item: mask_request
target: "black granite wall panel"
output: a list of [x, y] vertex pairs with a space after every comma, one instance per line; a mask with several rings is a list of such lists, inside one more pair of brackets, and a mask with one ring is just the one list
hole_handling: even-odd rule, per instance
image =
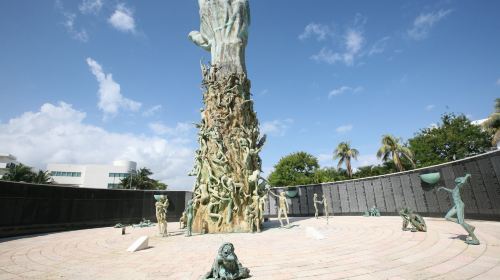
[[488, 197], [488, 193], [484, 184], [483, 178], [478, 166], [477, 162], [468, 162], [465, 164], [467, 171], [472, 175], [469, 181], [469, 185], [465, 187], [471, 189], [474, 195], [476, 201], [475, 202], [478, 208], [478, 212], [481, 214], [493, 214], [493, 207], [490, 198]]
[[373, 185], [371, 180], [366, 180], [368, 181], [363, 181], [364, 191], [365, 189], [367, 207], [370, 208], [375, 205], [376, 205], [374, 189]]
[[348, 213], [352, 212], [349, 207], [349, 199], [347, 191], [347, 187], [345, 183], [342, 183], [338, 186], [339, 190], [340, 198], [341, 212], [344, 213]]
[[359, 209], [357, 200], [356, 195], [356, 191], [354, 187], [354, 182], [351, 181], [346, 183], [346, 187], [348, 195], [349, 207], [349, 212], [359, 212]]
[[308, 205], [307, 200], [307, 189], [303, 187], [299, 188], [299, 194], [298, 192], [299, 198], [299, 206], [300, 214], [303, 215], [308, 215], [309, 213]]
[[494, 171], [492, 163], [490, 159], [486, 158], [487, 159], [482, 159], [478, 160], [478, 163], [482, 178], [487, 191], [488, 197], [491, 203], [492, 211], [495, 215], [500, 215], [500, 184], [496, 175]]
[[340, 195], [339, 186], [334, 184], [328, 184], [328, 187], [332, 189], [332, 206], [333, 212], [337, 213], [341, 213], [342, 212], [341, 207], [341, 202]]
[[396, 212], [396, 208], [394, 196], [392, 189], [392, 186], [389, 177], [382, 177], [381, 180], [383, 192], [383, 195], [386, 206], [386, 211], [389, 212]]
[[403, 193], [405, 203], [404, 207], [408, 207], [417, 211], [417, 208], [415, 199], [411, 185], [410, 179], [410, 175], [408, 174], [404, 174], [400, 176], [401, 181], [401, 185]]
[[315, 189], [317, 186], [306, 187], [307, 192], [306, 190], [307, 197], [308, 213], [312, 213], [314, 214], [315, 212], [313, 200], [313, 196], [315, 191]]
[[356, 192], [356, 196], [358, 204], [358, 209], [360, 212], [364, 212], [368, 210], [366, 199], [367, 201], [367, 199], [363, 184], [363, 182], [361, 181], [356, 181], [354, 184], [354, 185]]
[[429, 212], [426, 202], [424, 194], [424, 190], [423, 190], [421, 185], [421, 181], [418, 174], [416, 173], [412, 173], [409, 175], [410, 181], [410, 186], [412, 190], [414, 197], [417, 211], [422, 213]]
[[388, 178], [390, 180], [392, 188], [395, 201], [396, 208], [395, 209], [396, 212], [405, 207], [406, 207], [406, 203], [404, 197], [403, 189], [400, 176], [392, 176]]
[[385, 202], [383, 189], [382, 184], [382, 182], [380, 178], [376, 178], [372, 180], [372, 184], [374, 187], [375, 196], [376, 204], [369, 207], [376, 206], [380, 211], [387, 212], [387, 208]]
[[299, 197], [297, 194], [297, 196], [290, 199], [290, 215], [295, 216], [299, 216], [301, 212], [300, 211], [300, 206]]

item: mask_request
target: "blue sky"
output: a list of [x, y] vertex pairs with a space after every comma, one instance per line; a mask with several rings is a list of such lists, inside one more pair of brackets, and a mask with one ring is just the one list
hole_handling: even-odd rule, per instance
[[[500, 1], [327, 1], [251, 0], [251, 23], [247, 56], [248, 73], [262, 132], [268, 133], [268, 140], [261, 155], [266, 173], [283, 155], [302, 150], [317, 156], [322, 166], [332, 166], [331, 154], [338, 142], [347, 140], [362, 153], [355, 166], [377, 163], [375, 156], [382, 135], [388, 133], [407, 139], [420, 129], [437, 122], [443, 112], [465, 113], [473, 120], [487, 117], [493, 109], [493, 100], [500, 96]], [[108, 163], [117, 159], [129, 159], [151, 168], [159, 178], [175, 189], [191, 189], [192, 180], [186, 174], [192, 166], [192, 157], [197, 146], [193, 122], [199, 122], [199, 109], [202, 105], [199, 60], [209, 61], [210, 56], [187, 39], [188, 32], [199, 28], [197, 1], [116, 1], [112, 0], [42, 1], [0, 1], [0, 4], [0, 142], [0, 152], [15, 154], [21, 162], [41, 168], [48, 163]]]

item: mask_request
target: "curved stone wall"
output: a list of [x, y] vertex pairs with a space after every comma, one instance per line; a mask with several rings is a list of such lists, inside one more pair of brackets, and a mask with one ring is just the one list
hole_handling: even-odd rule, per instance
[[[441, 180], [437, 185], [451, 188], [455, 186], [454, 179], [468, 173], [472, 175], [471, 179], [464, 189], [462, 197], [466, 206], [466, 218], [500, 220], [500, 150], [444, 164], [403, 172], [374, 177], [313, 185], [298, 186], [298, 195], [293, 198], [289, 198], [290, 216], [314, 216], [313, 194], [317, 193], [321, 198], [325, 193], [332, 213], [332, 208], [335, 215], [358, 215], [375, 205], [381, 211], [382, 215], [397, 215], [398, 210], [406, 206], [415, 210], [424, 216], [433, 216], [442, 217], [450, 208], [452, 203], [448, 192], [436, 192], [436, 188], [431, 187], [421, 182], [419, 175], [432, 172], [440, 172]], [[266, 215], [273, 216], [277, 215], [277, 199], [271, 196], [268, 201]], [[282, 192], [284, 188], [276, 188], [274, 192]]]
[[167, 194], [169, 199], [168, 221], [178, 221], [185, 207], [186, 201], [192, 197], [192, 193], [183, 191], [156, 191], [96, 189], [20, 183], [0, 181], [0, 237], [74, 229], [114, 225], [118, 223], [127, 224], [138, 223], [143, 218], [156, 222], [154, 200], [153, 194]]

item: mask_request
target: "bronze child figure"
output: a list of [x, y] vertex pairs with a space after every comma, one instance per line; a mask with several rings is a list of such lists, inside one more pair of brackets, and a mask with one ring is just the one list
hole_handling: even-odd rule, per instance
[[[448, 220], [459, 224], [466, 230], [469, 235], [465, 241], [465, 243], [472, 245], [478, 245], [481, 243], [477, 238], [474, 233], [475, 227], [466, 223], [464, 217], [464, 209], [465, 205], [461, 198], [461, 189], [467, 181], [471, 176], [470, 174], [467, 174], [463, 177], [459, 177], [455, 179], [456, 185], [454, 189], [450, 189], [443, 187], [439, 187], [438, 190], [444, 190], [451, 193], [453, 199], [454, 205], [448, 212], [445, 217]], [[454, 215], [457, 218], [453, 218]]]
[[211, 271], [206, 274], [202, 279], [221, 280], [232, 280], [239, 279], [248, 278], [250, 273], [249, 269], [242, 266], [234, 252], [234, 247], [232, 243], [227, 242], [222, 244], [214, 261]]
[[[399, 213], [403, 220], [402, 226], [402, 230], [405, 231], [410, 230], [413, 232], [419, 231], [426, 232], [427, 228], [424, 220], [423, 217], [418, 214], [413, 212], [411, 209], [406, 207], [400, 210]], [[409, 223], [412, 226], [409, 230], [408, 228]]]

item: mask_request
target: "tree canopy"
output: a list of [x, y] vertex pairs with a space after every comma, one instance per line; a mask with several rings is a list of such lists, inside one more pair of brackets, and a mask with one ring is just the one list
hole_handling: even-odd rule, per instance
[[148, 176], [153, 175], [150, 169], [146, 168], [140, 168], [136, 174], [132, 173], [128, 176], [122, 179], [120, 183], [124, 189], [130, 189], [151, 190], [166, 190], [168, 186], [165, 184], [151, 178]]
[[415, 161], [418, 167], [423, 167], [460, 159], [486, 152], [491, 148], [492, 134], [477, 125], [472, 124], [468, 118], [464, 114], [457, 115], [450, 113], [446, 113], [442, 115], [440, 123], [433, 127], [421, 129], [413, 138], [409, 139], [409, 147], [414, 153]]
[[293, 153], [282, 158], [280, 160], [274, 167], [274, 171], [269, 175], [268, 180], [271, 186], [275, 187], [284, 186], [291, 186], [309, 184], [315, 183], [315, 179], [314, 175], [319, 166], [317, 158], [310, 154], [301, 151], [299, 152]]
[[9, 165], [8, 172], [1, 179], [6, 181], [23, 182], [28, 183], [45, 184], [49, 184], [54, 183], [48, 171], [44, 171], [40, 170], [38, 172], [34, 172], [31, 167], [24, 165], [20, 163], [15, 165], [13, 164]]

